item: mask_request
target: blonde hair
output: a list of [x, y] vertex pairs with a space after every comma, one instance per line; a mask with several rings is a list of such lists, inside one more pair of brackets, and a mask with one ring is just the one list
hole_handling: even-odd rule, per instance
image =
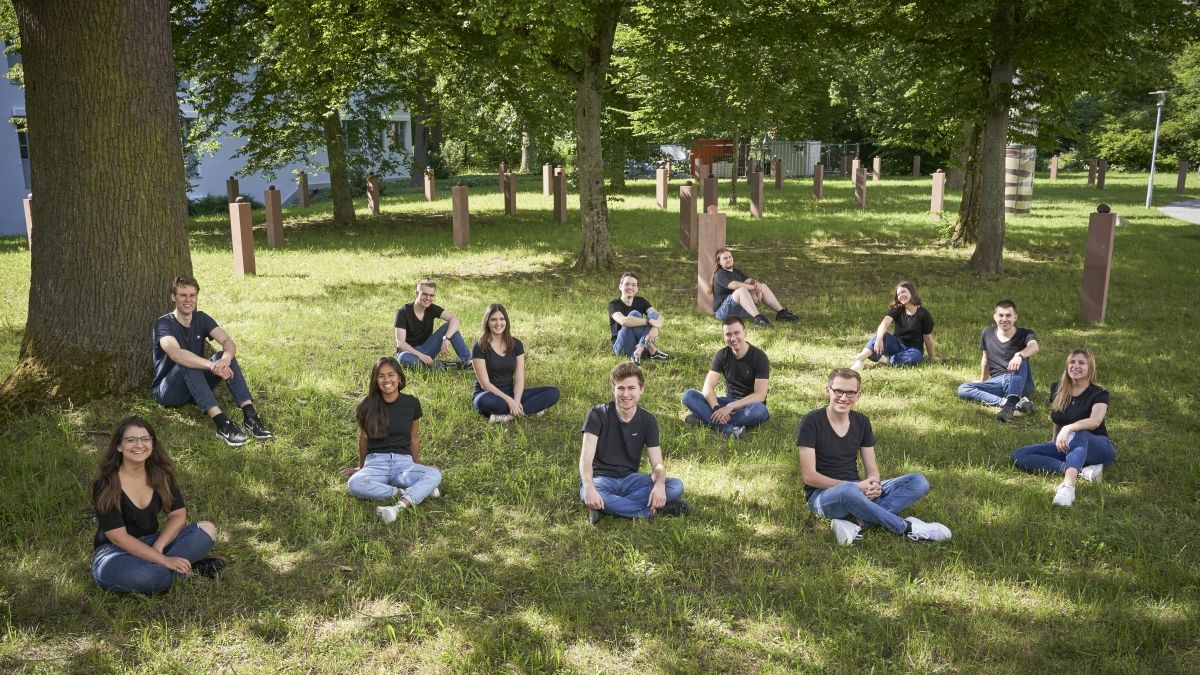
[[[1072, 381], [1065, 366], [1059, 381], [1057, 390], [1051, 406], [1053, 411], [1062, 412], [1070, 405], [1072, 397]], [[1079, 355], [1084, 357], [1088, 365], [1088, 385], [1098, 385], [1095, 358], [1091, 351], [1085, 348], [1078, 348], [1071, 352], [1067, 358], [1068, 363], [1071, 357]]]

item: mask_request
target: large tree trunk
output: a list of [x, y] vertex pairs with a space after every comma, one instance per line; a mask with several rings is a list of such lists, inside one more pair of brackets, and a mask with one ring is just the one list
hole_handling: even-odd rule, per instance
[[582, 242], [576, 268], [584, 270], [607, 269], [613, 267], [604, 179], [604, 166], [601, 133], [603, 102], [607, 68], [610, 62], [613, 41], [622, 5], [621, 0], [609, 0], [595, 6], [594, 30], [591, 42], [585, 47], [582, 68], [572, 77], [576, 88], [576, 146], [582, 227]]
[[412, 129], [413, 156], [410, 169], [410, 185], [419, 186], [423, 185], [425, 169], [428, 165], [428, 146], [426, 140], [425, 126], [422, 117], [414, 110], [410, 117]]
[[731, 151], [732, 159], [731, 180], [729, 204], [732, 206], [737, 204], [737, 184], [739, 169], [739, 155], [740, 147], [739, 130], [735, 125], [732, 140], [732, 147]]
[[521, 136], [521, 153], [520, 166], [518, 172], [521, 174], [527, 174], [531, 173], [531, 154], [532, 144], [529, 132], [523, 129]]
[[355, 214], [352, 193], [349, 182], [349, 175], [345, 139], [339, 114], [335, 110], [323, 118], [323, 134], [326, 145], [330, 179], [330, 191], [333, 208], [333, 220], [335, 225], [350, 227], [355, 224]]
[[1003, 203], [1005, 176], [1005, 149], [1007, 142], [1009, 118], [1009, 106], [1014, 72], [1011, 36], [1015, 25], [1016, 0], [1005, 0], [991, 20], [994, 51], [991, 61], [988, 100], [980, 156], [982, 162], [979, 215], [979, 240], [970, 260], [970, 269], [998, 274], [1002, 271], [1005, 222]]
[[978, 154], [978, 140], [981, 129], [979, 124], [973, 122], [966, 124], [956, 139], [955, 146], [951, 152], [954, 160], [949, 169], [945, 186], [949, 189], [964, 189], [966, 181], [966, 174], [965, 169], [970, 157]]
[[73, 401], [122, 394], [147, 383], [151, 375], [149, 332], [155, 318], [168, 307], [169, 284], [175, 275], [192, 273], [186, 226], [185, 178], [168, 4], [157, 0], [17, 0], [13, 3], [19, 23], [34, 196], [31, 272], [28, 316], [18, 364], [0, 390], [0, 405], [12, 409], [30, 409], [52, 401]]
[[960, 170], [963, 180], [962, 184], [963, 190], [958, 217], [950, 242], [953, 246], [963, 246], [977, 242], [979, 238], [980, 208], [982, 197], [982, 172], [983, 164], [980, 160], [983, 129], [981, 124], [971, 124], [967, 130], [967, 134], [959, 152], [965, 170]]

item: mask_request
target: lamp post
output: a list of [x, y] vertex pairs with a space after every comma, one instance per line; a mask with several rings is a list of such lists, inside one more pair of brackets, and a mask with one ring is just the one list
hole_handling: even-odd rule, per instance
[[1151, 166], [1145, 204], [1146, 208], [1150, 208], [1153, 194], [1156, 159], [1159, 132], [1161, 121], [1162, 112], [1165, 102], [1167, 90], [1158, 90], [1149, 94], [1158, 96], [1156, 123], [1153, 145]]

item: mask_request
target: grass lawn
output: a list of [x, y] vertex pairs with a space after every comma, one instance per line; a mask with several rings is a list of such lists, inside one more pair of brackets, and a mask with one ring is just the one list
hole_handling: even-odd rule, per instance
[[[571, 269], [580, 233], [576, 200], [567, 226], [555, 226], [538, 176], [521, 179], [517, 217], [505, 217], [494, 177], [474, 181], [470, 247], [451, 246], [448, 181], [432, 205], [412, 191], [391, 189], [379, 217], [362, 216], [352, 230], [333, 229], [322, 206], [289, 210], [284, 250], [267, 250], [263, 231], [256, 231], [258, 277], [234, 278], [225, 219], [197, 218], [190, 230], [201, 307], [231, 332], [260, 409], [279, 437], [233, 450], [218, 441], [193, 407], [165, 410], [139, 394], [5, 421], [0, 495], [0, 670], [11, 672], [527, 672], [1194, 672], [1200, 655], [1200, 569], [1197, 371], [1200, 229], [1143, 208], [1144, 177], [1112, 174], [1102, 197], [1131, 222], [1117, 231], [1107, 322], [1088, 326], [1076, 320], [1087, 217], [1100, 196], [1076, 173], [1053, 183], [1039, 175], [1032, 215], [1009, 219], [1003, 277], [967, 273], [968, 250], [934, 246], [944, 224], [928, 221], [929, 179], [889, 178], [869, 186], [869, 210], [854, 210], [848, 181], [829, 180], [823, 202], [811, 201], [809, 181], [792, 180], [781, 194], [768, 183], [765, 219], [750, 220], [744, 181], [727, 228], [738, 266], [767, 281], [802, 321], [748, 334], [772, 358], [770, 421], [738, 442], [684, 424], [680, 393], [701, 383], [712, 353], [722, 345], [717, 323], [695, 311], [695, 259], [677, 244], [676, 180], [668, 212], [655, 210], [652, 181], [637, 181], [609, 200], [618, 267], [639, 272], [644, 293], [668, 318], [660, 344], [674, 356], [669, 364], [649, 366], [643, 405], [660, 419], [667, 470], [684, 481], [693, 516], [645, 523], [606, 518], [591, 527], [577, 496], [578, 431], [588, 407], [611, 397], [606, 302], [617, 295], [618, 271], [580, 275]], [[392, 316], [426, 274], [439, 280], [438, 303], [461, 315], [470, 345], [488, 302], [504, 302], [527, 351], [528, 384], [560, 386], [563, 400], [543, 417], [491, 426], [469, 408], [470, 374], [411, 372], [407, 390], [423, 401], [423, 461], [444, 470], [443, 494], [384, 526], [371, 505], [348, 496], [339, 470], [356, 459], [355, 407], [376, 356], [392, 352]], [[908, 369], [868, 369], [858, 409], [872, 417], [884, 477], [920, 470], [933, 489], [910, 513], [949, 525], [952, 541], [920, 545], [873, 529], [851, 549], [836, 546], [827, 522], [807, 514], [796, 462], [795, 431], [802, 414], [823, 404], [824, 376], [848, 362], [881, 319], [896, 281], [915, 281], [934, 318], [941, 361]], [[197, 578], [155, 598], [99, 592], [89, 575], [94, 518], [84, 490], [116, 419], [133, 412], [151, 419], [179, 467], [190, 519], [211, 519], [221, 531], [217, 551], [235, 559], [219, 581]], [[1050, 438], [1045, 396], [1071, 348], [1083, 345], [1096, 351], [1100, 381], [1113, 393], [1108, 425], [1119, 457], [1100, 486], [1081, 483], [1073, 508], [1051, 507], [1055, 479], [1016, 472], [1008, 460], [1013, 448]], [[995, 411], [957, 400], [954, 386], [978, 376], [978, 334], [1003, 296], [1017, 301], [1021, 324], [1036, 329], [1043, 352], [1033, 360], [1039, 409], [1007, 426], [992, 419]], [[0, 239], [0, 374], [15, 365], [25, 316], [30, 260], [21, 237]], [[1157, 204], [1173, 200], [1174, 174], [1159, 177]]]

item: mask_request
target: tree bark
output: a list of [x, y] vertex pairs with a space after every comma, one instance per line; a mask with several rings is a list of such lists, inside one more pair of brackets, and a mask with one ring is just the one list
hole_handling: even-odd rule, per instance
[[532, 144], [529, 132], [524, 129], [521, 134], [521, 153], [520, 166], [518, 172], [522, 174], [527, 174], [531, 173], [531, 146]]
[[731, 151], [732, 159], [731, 180], [729, 205], [737, 205], [737, 182], [739, 170], [739, 155], [740, 147], [739, 130], [735, 125], [732, 140], [732, 147]]
[[992, 36], [994, 51], [991, 61], [988, 99], [979, 159], [982, 163], [979, 214], [979, 240], [968, 265], [974, 270], [998, 274], [1002, 271], [1005, 222], [1003, 205], [1005, 174], [1005, 150], [1008, 132], [1009, 110], [1014, 72], [1011, 35], [1015, 27], [1016, 11], [1016, 0], [1005, 0], [992, 18]]
[[410, 185], [419, 186], [423, 185], [425, 169], [428, 165], [428, 146], [426, 140], [425, 126], [419, 113], [414, 110], [409, 117], [412, 128], [413, 155], [410, 170]]
[[21, 37], [32, 183], [34, 190], [31, 272], [28, 314], [18, 364], [0, 390], [0, 407], [26, 411], [50, 402], [83, 400], [125, 393], [148, 383], [151, 375], [149, 332], [155, 318], [167, 308], [169, 283], [175, 275], [192, 273], [186, 226], [185, 178], [168, 3], [155, 0], [15, 0], [14, 5]]
[[961, 170], [963, 191], [958, 217], [950, 242], [953, 246], [963, 246], [978, 242], [979, 233], [982, 175], [983, 164], [980, 160], [983, 127], [979, 124], [971, 124], [968, 128], [963, 142], [959, 150], [961, 161], [966, 169]]
[[333, 208], [333, 220], [335, 225], [348, 227], [355, 225], [355, 214], [352, 193], [349, 182], [349, 172], [346, 151], [346, 144], [339, 113], [333, 111], [322, 119], [324, 139], [326, 144], [330, 179], [330, 191]]

